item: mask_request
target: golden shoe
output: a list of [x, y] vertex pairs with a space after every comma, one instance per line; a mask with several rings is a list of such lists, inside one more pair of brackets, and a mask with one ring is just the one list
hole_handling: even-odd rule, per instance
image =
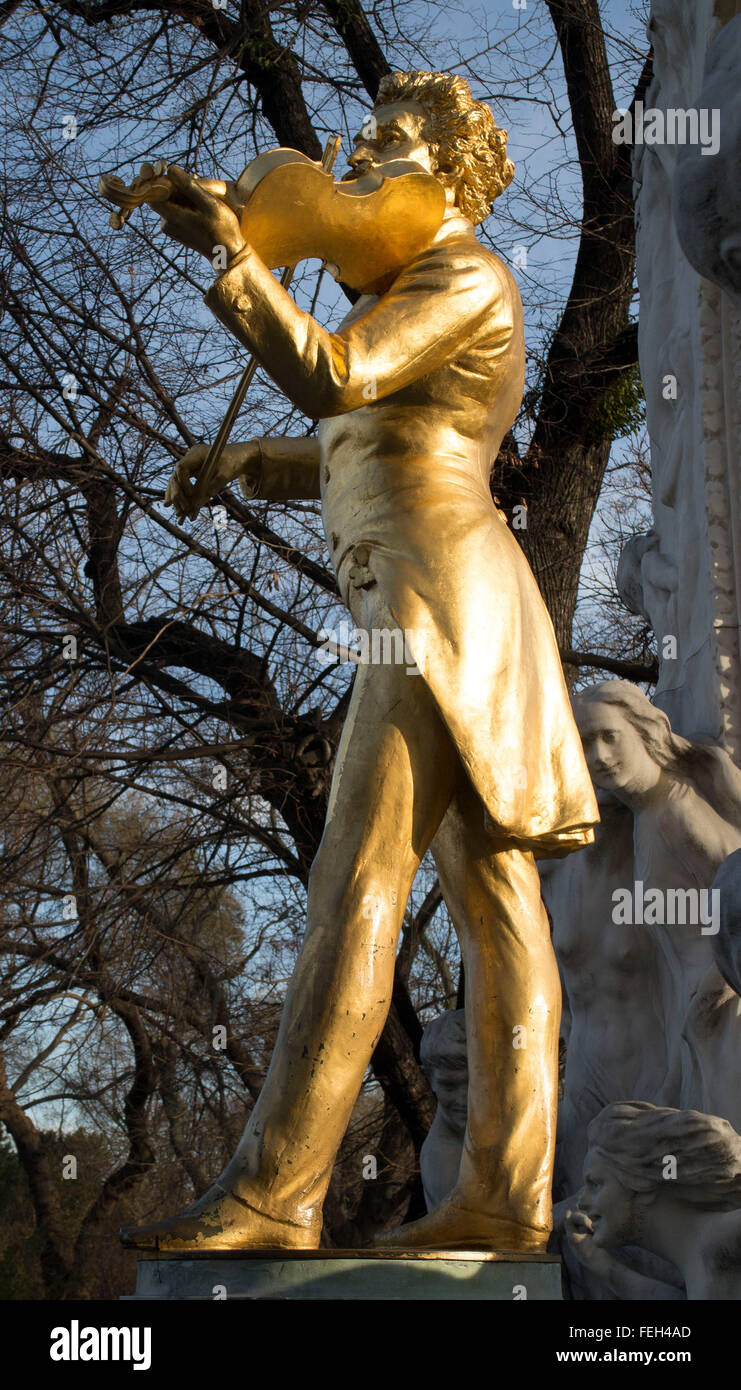
[[390, 1233], [382, 1232], [373, 1238], [376, 1248], [440, 1250], [470, 1250], [509, 1251], [523, 1253], [545, 1253], [550, 1233], [547, 1229], [535, 1228], [484, 1212], [468, 1210], [446, 1198], [433, 1212]]
[[253, 1207], [242, 1198], [216, 1185], [192, 1208], [170, 1219], [128, 1229], [122, 1228], [120, 1235], [123, 1245], [128, 1248], [161, 1251], [267, 1249], [318, 1249], [322, 1226], [321, 1221], [304, 1226], [268, 1216]]

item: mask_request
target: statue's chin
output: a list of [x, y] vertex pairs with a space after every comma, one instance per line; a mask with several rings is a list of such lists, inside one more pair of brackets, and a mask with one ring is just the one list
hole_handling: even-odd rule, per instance
[[609, 1225], [605, 1225], [601, 1219], [597, 1218], [592, 1224], [592, 1242], [595, 1247], [600, 1249], [609, 1248], [621, 1244], [621, 1234], [610, 1229]]

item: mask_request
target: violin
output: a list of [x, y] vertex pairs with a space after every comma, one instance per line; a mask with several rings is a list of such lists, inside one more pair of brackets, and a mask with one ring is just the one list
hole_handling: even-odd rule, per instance
[[[340, 281], [361, 294], [379, 293], [428, 245], [441, 225], [446, 207], [444, 189], [432, 175], [410, 160], [395, 160], [361, 174], [350, 173], [337, 183], [327, 168], [294, 149], [276, 148], [255, 157], [235, 182], [199, 178], [202, 187], [225, 200], [239, 218], [243, 236], [271, 270], [318, 257]], [[111, 225], [120, 228], [129, 212], [139, 205], [165, 202], [174, 192], [164, 165], [144, 165], [139, 179], [129, 187], [113, 174], [101, 177], [98, 191], [123, 211], [111, 215]]]
[[[396, 160], [361, 174], [350, 173], [337, 183], [330, 174], [341, 142], [339, 135], [328, 141], [320, 164], [298, 151], [282, 147], [265, 152], [253, 159], [235, 182], [201, 178], [197, 181], [214, 196], [223, 198], [239, 218], [243, 237], [271, 269], [285, 267], [280, 283], [287, 289], [297, 262], [318, 257], [338, 281], [363, 294], [381, 293], [410, 261], [429, 245], [442, 224], [446, 206], [444, 189], [433, 176], [412, 161]], [[175, 190], [163, 163], [142, 165], [140, 176], [130, 187], [114, 174], [101, 176], [98, 191], [120, 210], [111, 214], [110, 226], [121, 230], [134, 207], [168, 201]], [[209, 499], [220, 456], [258, 366], [254, 357], [245, 369], [194, 488], [192, 520]]]

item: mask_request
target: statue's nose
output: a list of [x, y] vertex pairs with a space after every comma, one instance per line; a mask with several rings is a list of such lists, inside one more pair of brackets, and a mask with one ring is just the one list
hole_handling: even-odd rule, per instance
[[363, 172], [371, 166], [373, 162], [372, 154], [366, 146], [358, 145], [348, 159], [348, 163], [352, 170], [358, 173]]

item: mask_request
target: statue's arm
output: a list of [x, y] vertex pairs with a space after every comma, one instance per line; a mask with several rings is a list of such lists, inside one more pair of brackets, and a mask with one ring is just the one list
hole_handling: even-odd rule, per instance
[[320, 464], [319, 444], [317, 438], [263, 437], [257, 440], [260, 458], [260, 467], [257, 477], [253, 478], [248, 472], [240, 474], [240, 482], [245, 496], [276, 502], [296, 500], [317, 500], [320, 496], [319, 470]]
[[685, 1290], [629, 1268], [610, 1251], [596, 1245], [580, 1211], [569, 1209], [569, 1202], [561, 1202], [554, 1211], [554, 1227], [561, 1227], [574, 1253], [583, 1265], [604, 1281], [616, 1299], [636, 1301], [653, 1301], [660, 1300], [679, 1301], [686, 1298]]
[[681, 1301], [686, 1299], [686, 1295], [682, 1289], [628, 1268], [614, 1256], [606, 1251], [600, 1251], [601, 1259], [583, 1259], [581, 1251], [576, 1251], [580, 1258], [595, 1273], [604, 1279], [614, 1297], [620, 1300], [633, 1301]]
[[302, 312], [249, 245], [207, 292], [205, 299], [210, 309], [258, 359], [291, 401], [312, 418], [321, 419], [349, 412], [400, 389], [446, 362], [457, 348], [469, 341], [484, 323], [506, 343], [513, 332], [513, 289], [494, 261], [472, 248], [431, 248], [408, 268], [366, 313], [332, 334], [324, 329], [311, 316]]
[[[209, 484], [209, 497], [215, 496], [225, 487], [238, 480], [246, 497], [271, 501], [314, 500], [320, 498], [319, 469], [320, 457], [318, 441], [313, 438], [298, 438], [264, 437], [226, 444], [221, 452], [216, 472]], [[165, 502], [174, 507], [179, 520], [197, 515], [198, 505], [195, 500], [195, 493], [205, 468], [210, 450], [208, 444], [198, 444], [191, 447], [179, 460], [172, 472], [165, 495]]]

